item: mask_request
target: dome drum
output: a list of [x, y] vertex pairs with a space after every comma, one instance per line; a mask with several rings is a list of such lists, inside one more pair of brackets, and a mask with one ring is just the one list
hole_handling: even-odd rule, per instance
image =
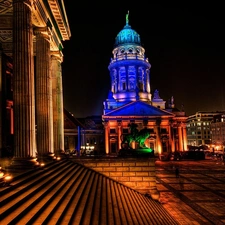
[[136, 93], [135, 91], [131, 91], [129, 92], [118, 92], [113, 94], [114, 99], [122, 102], [127, 101], [133, 101], [137, 100], [136, 97]]
[[130, 91], [128, 92], [118, 92], [113, 94], [114, 99], [121, 102], [126, 101], [136, 101], [138, 99], [142, 101], [151, 101], [151, 94], [147, 92], [139, 92], [139, 93], [138, 97], [136, 91]]
[[144, 56], [145, 52], [144, 48], [138, 45], [137, 46], [132, 44], [133, 45], [123, 45], [119, 47], [115, 48], [114, 49], [112, 53], [113, 53], [114, 58], [116, 58], [118, 56], [126, 54], [133, 55], [131, 54], [137, 55]]

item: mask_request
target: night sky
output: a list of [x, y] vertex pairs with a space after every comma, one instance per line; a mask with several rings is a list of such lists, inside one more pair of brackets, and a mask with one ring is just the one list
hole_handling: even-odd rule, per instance
[[98, 3], [91, 5], [84, 1], [74, 5], [72, 1], [65, 0], [64, 2], [71, 31], [71, 39], [67, 41], [63, 42], [64, 47], [63, 52], [64, 56], [64, 60], [62, 64], [63, 80], [64, 107], [73, 114], [76, 118], [97, 115], [102, 115], [103, 109], [103, 101], [107, 98], [110, 87], [110, 79], [108, 67], [112, 53], [115, 39], [117, 35], [124, 27], [126, 14], [129, 9], [129, 23], [134, 30], [140, 35], [142, 45], [145, 49], [145, 54], [151, 64], [150, 79], [151, 93], [153, 94], [155, 89], [158, 89], [160, 97], [166, 101], [172, 96], [174, 97], [175, 105], [179, 110], [183, 104], [187, 116], [191, 115], [199, 111], [214, 111], [225, 110], [225, 23], [222, 1], [217, 5], [211, 2], [200, 5], [193, 4], [171, 4], [149, 3], [149, 1], [136, 1], [136, 4], [125, 4], [125, 1], [111, 1], [104, 4]]

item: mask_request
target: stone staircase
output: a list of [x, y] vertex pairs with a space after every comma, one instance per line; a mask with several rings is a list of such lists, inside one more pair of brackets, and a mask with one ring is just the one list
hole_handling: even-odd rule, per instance
[[94, 224], [98, 225], [103, 224], [159, 224], [159, 225], [166, 224], [170, 225], [174, 224], [178, 224], [162, 206], [159, 202], [155, 201], [148, 197], [105, 176], [80, 164], [64, 158], [63, 160], [50, 163], [43, 167], [31, 170], [14, 177], [9, 186], [0, 186], [0, 218], [1, 224], [17, 224], [21, 225], [30, 224], [81, 224], [85, 225]]

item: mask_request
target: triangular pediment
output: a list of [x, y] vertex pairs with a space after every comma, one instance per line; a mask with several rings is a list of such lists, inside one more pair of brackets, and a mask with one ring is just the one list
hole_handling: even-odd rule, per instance
[[165, 110], [163, 110], [153, 106], [141, 101], [136, 101], [127, 104], [108, 113], [103, 116], [104, 117], [126, 117], [126, 116], [133, 117], [161, 117], [165, 116], [174, 117], [174, 114], [169, 112]]

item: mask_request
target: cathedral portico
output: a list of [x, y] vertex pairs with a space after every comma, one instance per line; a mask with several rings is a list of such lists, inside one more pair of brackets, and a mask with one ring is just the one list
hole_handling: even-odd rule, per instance
[[[62, 50], [63, 46], [62, 41], [69, 40], [71, 35], [63, 0], [60, 4], [56, 1], [30, 0], [12, 0], [6, 1], [0, 0], [1, 5], [0, 10], [0, 41], [1, 51], [0, 64], [5, 63], [5, 59], [13, 62], [7, 64], [7, 74], [11, 70], [10, 65], [12, 65], [12, 77], [13, 85], [9, 82], [7, 88], [13, 93], [13, 97], [9, 99], [1, 99], [1, 107], [7, 104], [5, 102], [12, 102], [12, 107], [10, 115], [14, 115], [10, 123], [13, 127], [8, 135], [2, 132], [3, 127], [0, 126], [1, 131], [0, 156], [1, 156], [9, 143], [5, 141], [13, 135], [14, 143], [12, 147], [14, 164], [25, 166], [26, 162], [36, 163], [37, 155], [41, 161], [45, 157], [57, 155], [64, 151], [64, 129], [63, 106], [62, 75], [61, 65], [63, 58]], [[0, 74], [2, 77], [6, 71]]]

